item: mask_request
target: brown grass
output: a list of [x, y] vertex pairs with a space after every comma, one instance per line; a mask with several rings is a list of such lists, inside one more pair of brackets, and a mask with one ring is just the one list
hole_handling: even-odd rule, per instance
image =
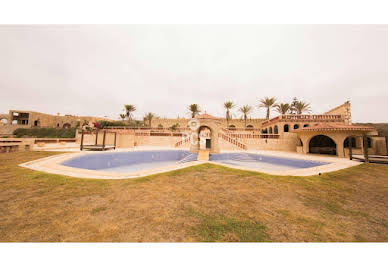
[[303, 177], [281, 177], [243, 171], [207, 164], [143, 178], [128, 180], [93, 180], [73, 178], [33, 171], [16, 166], [20, 163], [54, 154], [49, 152], [26, 152], [20, 153], [0, 154], [0, 241], [125, 241], [129, 242], [150, 241], [321, 241], [388, 241], [388, 165], [363, 165], [319, 176]]

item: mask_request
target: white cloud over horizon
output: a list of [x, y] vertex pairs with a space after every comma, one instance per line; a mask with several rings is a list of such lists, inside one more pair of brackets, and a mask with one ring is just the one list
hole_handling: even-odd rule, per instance
[[224, 116], [223, 101], [232, 100], [239, 106], [246, 104], [256, 107], [251, 117], [265, 117], [265, 111], [257, 108], [258, 100], [265, 96], [273, 96], [282, 102], [291, 101], [294, 96], [310, 102], [314, 113], [322, 113], [348, 100], [352, 103], [353, 122], [388, 122], [385, 113], [385, 105], [388, 99], [388, 25], [39, 25], [11, 26], [1, 25], [0, 30], [0, 113], [6, 113], [10, 109], [20, 109], [51, 113], [104, 116], [117, 119], [125, 104], [134, 104], [138, 108], [134, 115], [139, 119], [147, 112], [153, 112], [162, 117], [187, 116], [187, 105], [197, 102], [205, 111], [216, 116]]

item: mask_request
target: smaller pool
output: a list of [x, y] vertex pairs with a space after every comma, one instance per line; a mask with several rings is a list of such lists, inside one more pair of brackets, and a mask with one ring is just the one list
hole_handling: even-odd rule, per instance
[[93, 170], [112, 172], [126, 172], [126, 173], [159, 168], [165, 166], [183, 163], [197, 160], [197, 154], [182, 150], [159, 150], [157, 151], [142, 151], [120, 152], [89, 154], [73, 158], [62, 162], [62, 165], [72, 167]]
[[249, 153], [222, 153], [218, 154], [211, 154], [209, 160], [211, 161], [218, 162], [230, 165], [238, 166], [247, 167], [259, 170], [267, 171], [280, 170], [289, 170], [314, 167], [328, 164], [329, 163], [316, 161], [286, 158], [264, 155], [255, 154]]

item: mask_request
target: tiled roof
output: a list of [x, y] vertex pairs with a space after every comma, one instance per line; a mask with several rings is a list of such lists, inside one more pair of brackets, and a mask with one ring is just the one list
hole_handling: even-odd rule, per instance
[[333, 131], [371, 131], [376, 130], [375, 128], [371, 127], [364, 126], [350, 125], [335, 123], [320, 123], [320, 124], [312, 126], [300, 128], [294, 131], [297, 131], [295, 132], [306, 131], [318, 131], [322, 130]]
[[201, 119], [219, 119], [219, 118], [212, 116], [206, 113], [199, 115], [194, 118]]

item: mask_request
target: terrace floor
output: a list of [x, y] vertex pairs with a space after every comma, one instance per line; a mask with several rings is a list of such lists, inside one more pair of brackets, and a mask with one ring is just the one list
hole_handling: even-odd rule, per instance
[[388, 241], [388, 165], [363, 164], [335, 172], [328, 173], [318, 176], [294, 177], [270, 175], [228, 168], [211, 164], [203, 164], [171, 172], [135, 179], [111, 180], [100, 180], [75, 178], [35, 171], [18, 166], [21, 163], [57, 154], [53, 152], [35, 152], [0, 153], [0, 241], [81, 241], [167, 242], [172, 241], [271, 241], [282, 242], [319, 241]]

